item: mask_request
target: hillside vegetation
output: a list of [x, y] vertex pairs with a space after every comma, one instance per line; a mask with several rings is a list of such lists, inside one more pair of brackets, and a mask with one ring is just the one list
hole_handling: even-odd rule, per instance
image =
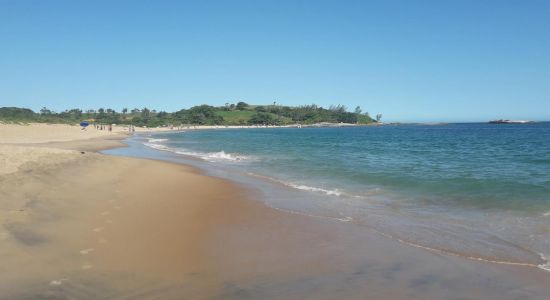
[[26, 108], [8, 107], [0, 107], [0, 121], [4, 122], [27, 123], [33, 122], [56, 123], [75, 123], [86, 121], [102, 124], [129, 124], [140, 126], [156, 127], [160, 126], [201, 125], [278, 125], [301, 124], [330, 123], [350, 123], [365, 124], [379, 121], [382, 115], [377, 115], [377, 120], [373, 120], [368, 113], [363, 113], [358, 106], [354, 112], [348, 112], [345, 106], [340, 105], [332, 106], [327, 109], [316, 105], [310, 105], [294, 107], [275, 105], [249, 105], [243, 102], [235, 104], [227, 104], [221, 107], [217, 107], [206, 105], [200, 105], [170, 113], [168, 112], [152, 110], [147, 108], [129, 110], [125, 108], [118, 112], [110, 108], [84, 111], [80, 109], [72, 109], [61, 112], [55, 112], [45, 108], [41, 109], [39, 113]]

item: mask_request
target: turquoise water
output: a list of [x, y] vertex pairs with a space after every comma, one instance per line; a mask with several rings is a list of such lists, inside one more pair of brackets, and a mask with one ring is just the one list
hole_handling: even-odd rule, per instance
[[169, 139], [164, 145], [214, 161], [229, 163], [241, 162], [250, 170], [291, 183], [360, 195], [375, 188], [382, 188], [406, 194], [413, 200], [472, 206], [482, 208], [533, 210], [550, 208], [550, 122], [529, 125], [454, 124], [439, 126], [401, 126], [333, 128], [229, 130], [193, 131], [156, 137]]
[[[517, 125], [466, 124], [381, 126], [377, 127], [221, 129], [156, 134], [141, 141], [144, 145], [185, 158], [197, 158], [194, 163], [207, 169], [218, 168], [229, 170], [226, 174], [240, 174], [241, 178], [250, 177], [251, 186], [271, 186], [265, 194], [266, 202], [273, 207], [305, 214], [332, 218], [368, 228], [410, 244], [469, 257], [477, 257], [495, 261], [544, 264], [544, 257], [550, 257], [550, 122]], [[274, 193], [272, 189], [293, 190], [286, 193]]]

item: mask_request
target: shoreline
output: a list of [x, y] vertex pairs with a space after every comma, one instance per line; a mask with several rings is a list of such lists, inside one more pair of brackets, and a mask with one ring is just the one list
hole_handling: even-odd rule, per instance
[[[343, 217], [320, 214], [312, 214], [305, 211], [288, 209], [269, 204], [267, 201], [260, 200], [270, 208], [286, 213], [301, 215], [308, 218], [312, 217], [317, 218], [335, 220], [341, 222], [352, 223], [383, 237], [394, 241], [408, 247], [413, 247], [438, 254], [457, 257], [464, 259], [481, 263], [507, 265], [534, 268], [542, 270], [546, 272], [550, 272], [550, 267], [548, 259], [542, 253], [528, 249], [523, 249], [522, 257], [513, 257], [505, 252], [496, 253], [469, 251], [462, 251], [441, 245], [430, 245], [430, 243], [409, 239], [398, 232], [384, 230], [371, 224], [358, 223], [351, 217]], [[155, 152], [168, 154], [168, 156], [162, 155], [154, 158], [163, 161], [167, 161], [187, 164], [191, 163], [195, 167], [201, 169], [211, 169], [200, 162], [210, 161], [203, 156], [196, 154], [189, 154], [159, 145], [150, 145], [151, 141], [143, 144]], [[276, 186], [282, 189], [296, 192], [306, 190], [320, 191], [325, 194], [338, 193], [338, 189], [332, 190], [324, 190], [321, 188], [313, 186], [301, 186], [297, 187], [291, 183], [287, 183], [279, 179], [273, 178], [259, 174], [247, 173], [244, 177], [251, 176], [258, 180], [262, 180]], [[234, 182], [238, 182], [233, 178], [225, 176], [215, 175], [211, 175]], [[154, 140], [155, 134], [153, 134], [139, 137], [144, 139]], [[254, 184], [247, 183], [248, 187], [244, 187], [255, 189]], [[131, 148], [143, 142], [135, 142], [129, 147]], [[183, 161], [177, 157], [185, 157]], [[125, 156], [124, 151], [119, 155]], [[146, 155], [136, 157], [148, 157]], [[213, 169], [217, 169], [214, 165]], [[160, 132], [157, 134], [164, 134]]]
[[2, 226], [1, 255], [9, 258], [3, 267], [0, 298], [21, 299], [37, 296], [91, 298], [110, 298], [132, 296], [137, 298], [156, 297], [175, 299], [185, 296], [197, 299], [223, 298], [330, 299], [337, 297], [352, 299], [388, 297], [394, 299], [445, 299], [454, 294], [468, 297], [490, 299], [507, 299], [526, 294], [532, 299], [544, 299], [550, 280], [530, 268], [490, 265], [440, 255], [409, 247], [335, 220], [319, 220], [276, 210], [255, 199], [255, 194], [234, 183], [206, 175], [200, 170], [184, 165], [153, 160], [111, 156], [92, 152], [122, 144], [123, 135], [113, 139], [114, 135], [85, 141], [52, 142], [31, 147], [61, 150], [21, 165], [19, 170], [0, 177], [0, 190], [7, 201], [0, 202]]

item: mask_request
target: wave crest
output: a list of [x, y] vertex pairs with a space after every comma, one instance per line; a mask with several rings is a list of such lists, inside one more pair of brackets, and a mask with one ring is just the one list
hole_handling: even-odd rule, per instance
[[286, 185], [296, 189], [308, 191], [318, 192], [323, 193], [327, 195], [331, 195], [338, 196], [342, 195], [342, 191], [341, 193], [338, 189], [331, 190], [315, 187], [305, 185], [301, 185], [290, 183], [283, 183]]
[[243, 155], [236, 153], [228, 153], [224, 151], [214, 152], [197, 152], [179, 148], [179, 149], [169, 147], [165, 145], [158, 143], [163, 142], [168, 140], [166, 139], [148, 139], [148, 142], [142, 144], [148, 147], [158, 150], [165, 151], [188, 156], [196, 157], [206, 161], [215, 162], [240, 162], [252, 160], [252, 158], [248, 156]]
[[218, 161], [225, 161], [238, 162], [250, 160], [250, 157], [242, 155], [235, 153], [227, 153], [224, 151], [203, 153], [199, 152], [195, 152], [180, 150], [178, 150], [173, 152], [175, 153], [190, 156], [197, 157], [207, 161], [215, 162]]
[[344, 194], [344, 193], [337, 189], [330, 190], [317, 187], [309, 186], [301, 184], [297, 184], [280, 180], [278, 179], [254, 173], [248, 172], [248, 175], [260, 178], [281, 184], [285, 186], [297, 189], [306, 191], [322, 193], [327, 195], [336, 196], [340, 196]]
[[148, 141], [149, 143], [153, 143], [164, 142], [168, 140], [166, 139], [150, 138], [149, 138]]
[[539, 264], [537, 267], [546, 271], [550, 271], [550, 259], [544, 255], [545, 254], [539, 253], [540, 256], [543, 261], [543, 263]]

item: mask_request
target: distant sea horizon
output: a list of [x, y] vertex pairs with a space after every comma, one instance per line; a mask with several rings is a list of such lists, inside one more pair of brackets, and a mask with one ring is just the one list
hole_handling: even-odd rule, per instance
[[403, 121], [381, 120], [381, 123], [386, 124], [482, 124], [489, 123], [489, 121], [498, 120], [522, 120], [529, 121], [533, 123], [550, 123], [550, 117], [548, 120], [542, 119], [543, 120], [533, 119], [521, 119], [517, 118], [513, 119], [501, 118], [494, 118], [486, 120], [478, 121], [460, 121], [455, 120], [443, 121], [439, 120], [429, 121], [409, 121], [411, 120]]

